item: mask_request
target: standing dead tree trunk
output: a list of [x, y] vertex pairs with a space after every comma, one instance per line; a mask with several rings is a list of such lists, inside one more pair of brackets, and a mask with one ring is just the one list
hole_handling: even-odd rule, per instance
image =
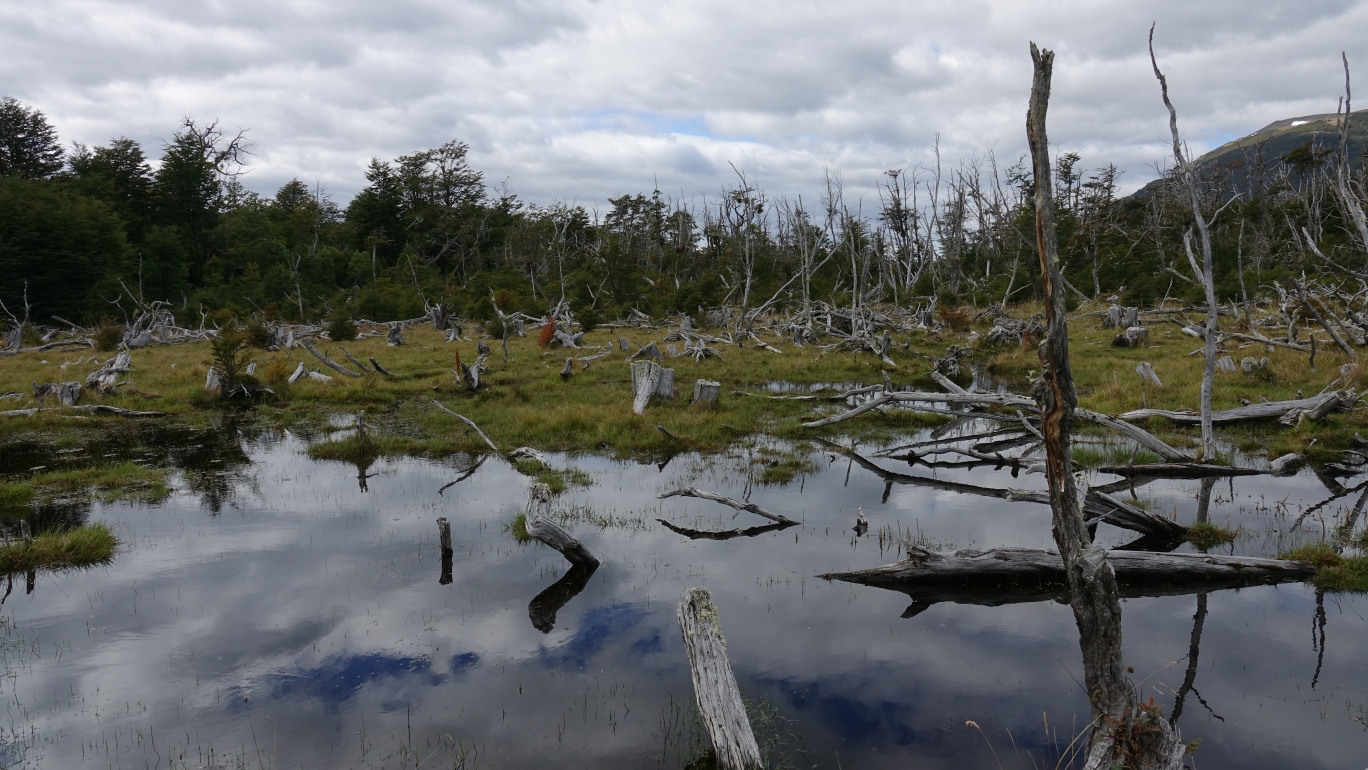
[[1169, 114], [1169, 124], [1176, 170], [1188, 193], [1204, 259], [1199, 269], [1192, 249], [1190, 231], [1184, 238], [1185, 250], [1194, 274], [1203, 281], [1208, 308], [1208, 314], [1205, 330], [1205, 366], [1201, 393], [1203, 462], [1213, 461], [1216, 455], [1210, 414], [1215, 365], [1218, 306], [1215, 297], [1209, 224], [1202, 213], [1196, 173], [1183, 152], [1177, 125], [1176, 112], [1169, 97], [1166, 78], [1158, 67], [1153, 47], [1154, 28], [1152, 24], [1149, 37], [1149, 51], [1154, 73], [1160, 84], [1162, 97]]
[[1123, 668], [1121, 610], [1115, 575], [1103, 549], [1094, 546], [1085, 523], [1077, 481], [1072, 472], [1069, 431], [1077, 401], [1069, 363], [1067, 321], [1062, 269], [1058, 256], [1046, 121], [1054, 54], [1030, 44], [1035, 71], [1027, 117], [1027, 135], [1033, 163], [1037, 245], [1046, 307], [1047, 335], [1039, 350], [1044, 373], [1038, 391], [1042, 406], [1041, 430], [1046, 450], [1046, 474], [1052, 511], [1053, 535], [1062, 558], [1069, 587], [1071, 607], [1079, 630], [1087, 693], [1098, 725], [1091, 734], [1088, 767], [1109, 766], [1121, 727], [1125, 724], [1130, 695]]
[[763, 766], [758, 747], [727, 655], [725, 641], [720, 631], [717, 609], [712, 603], [709, 592], [702, 588], [690, 588], [682, 597], [677, 613], [683, 640], [689, 660], [699, 712], [714, 747], [717, 766], [726, 770], [754, 770]]

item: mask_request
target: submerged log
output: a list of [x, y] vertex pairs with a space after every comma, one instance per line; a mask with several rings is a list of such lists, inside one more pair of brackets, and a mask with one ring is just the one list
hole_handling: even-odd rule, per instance
[[718, 613], [707, 590], [702, 588], [686, 589], [679, 605], [677, 615], [690, 665], [698, 709], [714, 747], [717, 766], [726, 770], [754, 770], [763, 766], [757, 744], [727, 655], [726, 644], [720, 630]]
[[[912, 546], [909, 558], [902, 562], [854, 572], [823, 574], [822, 578], [899, 590], [937, 587], [966, 588], [977, 585], [980, 590], [1010, 582], [1039, 587], [1066, 585], [1063, 563], [1057, 552], [1038, 549], [1000, 548], [981, 551], [963, 548], [947, 555]], [[1270, 584], [1306, 579], [1316, 574], [1319, 568], [1308, 562], [1252, 557], [1221, 556], [1198, 553], [1164, 553], [1123, 550], [1106, 551], [1106, 560], [1113, 568], [1119, 585], [1134, 587], [1191, 586], [1193, 591]]]
[[535, 484], [530, 492], [525, 521], [525, 527], [529, 536], [560, 552], [571, 564], [597, 568], [599, 562], [580, 541], [549, 519], [550, 510], [551, 492], [547, 484]]

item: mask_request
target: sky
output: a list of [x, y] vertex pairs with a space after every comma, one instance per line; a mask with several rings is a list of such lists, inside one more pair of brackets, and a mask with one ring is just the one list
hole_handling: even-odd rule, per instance
[[702, 0], [650, 3], [621, 0], [327, 0], [246, 0], [203, 2], [179, 0], [0, 0], [0, 91], [43, 110], [65, 141], [99, 146], [120, 135], [139, 140], [154, 159], [185, 116], [246, 131], [254, 146], [246, 187], [267, 195], [292, 178], [319, 184], [343, 205], [363, 186], [370, 158], [390, 159], [459, 138], [490, 185], [540, 205], [560, 200], [603, 209], [609, 196], [659, 189], [678, 200], [713, 198], [741, 172], [771, 195], [818, 197], [827, 170], [843, 179], [848, 198], [877, 206], [876, 186], [886, 170], [935, 166], [936, 146], [946, 168], [992, 153], [1003, 168], [1025, 153], [1024, 115], [1031, 81], [1030, 41], [1057, 52], [1048, 127], [1053, 152], [1078, 151], [1087, 169], [1115, 162], [1127, 191], [1145, 184], [1168, 154], [1167, 117], [1147, 57], [1146, 36], [1151, 23], [1184, 138], [1196, 155], [1282, 118], [1334, 111], [1343, 87], [1340, 50], [1368, 74], [1368, 3], [1346, 0], [1101, 2], [1097, 0], [892, 0], [829, 2]]

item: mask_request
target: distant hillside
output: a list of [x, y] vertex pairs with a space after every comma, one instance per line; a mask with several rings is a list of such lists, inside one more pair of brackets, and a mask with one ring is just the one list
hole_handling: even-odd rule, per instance
[[[1227, 143], [1198, 158], [1195, 162], [1203, 171], [1213, 171], [1224, 176], [1228, 190], [1245, 191], [1261, 157], [1266, 173], [1273, 172], [1280, 161], [1289, 163], [1294, 169], [1293, 178], [1313, 168], [1317, 162], [1334, 162], [1333, 154], [1338, 147], [1337, 117], [1333, 112], [1292, 118], [1276, 121], [1248, 135]], [[1351, 115], [1349, 138], [1349, 154], [1351, 166], [1357, 170], [1363, 163], [1363, 153], [1368, 147], [1368, 110], [1360, 110]], [[1160, 180], [1153, 180], [1130, 197], [1142, 197], [1148, 194]]]

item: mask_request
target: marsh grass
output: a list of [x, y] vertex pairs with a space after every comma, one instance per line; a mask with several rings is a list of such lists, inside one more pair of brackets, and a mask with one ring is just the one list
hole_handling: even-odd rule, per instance
[[1203, 551], [1225, 544], [1233, 542], [1239, 533], [1205, 522], [1199, 522], [1189, 525], [1185, 540]]
[[61, 532], [44, 533], [34, 537], [31, 546], [20, 541], [0, 545], [0, 575], [39, 569], [65, 569], [92, 566], [110, 562], [118, 542], [107, 525], [100, 521], [79, 528]]
[[26, 481], [0, 484], [0, 513], [24, 509], [32, 503], [61, 498], [84, 497], [94, 498], [106, 503], [118, 501], [157, 503], [166, 499], [171, 493], [166, 469], [144, 467], [128, 462], [65, 471], [57, 471], [38, 474]]
[[530, 543], [532, 539], [526, 528], [526, 513], [521, 513], [516, 515], [509, 524], [505, 525], [505, 530], [509, 532], [517, 543], [522, 544]]
[[1311, 581], [1319, 588], [1326, 591], [1337, 592], [1363, 593], [1368, 592], [1368, 556], [1343, 556], [1330, 544], [1324, 541], [1311, 542], [1307, 543], [1279, 554], [1279, 558], [1306, 561], [1319, 566], [1320, 570]]

